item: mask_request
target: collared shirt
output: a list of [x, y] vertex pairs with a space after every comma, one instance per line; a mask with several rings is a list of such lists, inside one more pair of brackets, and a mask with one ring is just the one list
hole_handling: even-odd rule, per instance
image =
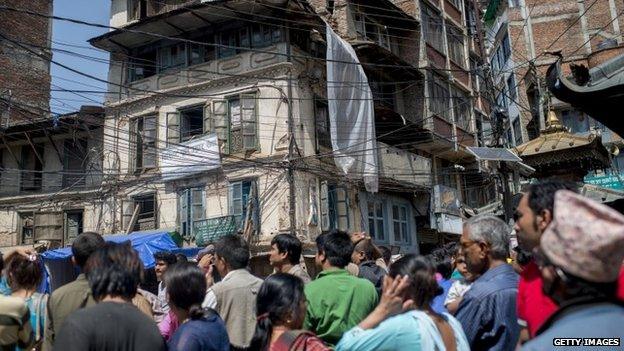
[[157, 323], [161, 323], [169, 312], [170, 308], [168, 304], [167, 293], [167, 289], [162, 281], [158, 283], [157, 292], [157, 297], [156, 304], [153, 305], [154, 319]]
[[[336, 351], [365, 350], [408, 350], [413, 351], [426, 350], [444, 350], [445, 346], [441, 335], [433, 319], [423, 311], [413, 310], [386, 319], [375, 328], [365, 330], [357, 326], [346, 332], [336, 347]], [[455, 318], [445, 312], [442, 316], [448, 323], [453, 331], [458, 351], [469, 351], [470, 349], [461, 325]]]
[[51, 350], [55, 339], [55, 335], [60, 329], [65, 319], [73, 312], [82, 308], [89, 307], [95, 305], [96, 303], [92, 296], [88, 281], [84, 274], [79, 274], [75, 281], [69, 283], [55, 290], [50, 296], [48, 300], [48, 318], [46, 318], [46, 330], [44, 334], [44, 339], [43, 350]]
[[298, 277], [306, 284], [310, 282], [311, 282], [311, 278], [307, 272], [302, 268], [300, 264], [295, 264], [287, 273]]
[[624, 321], [624, 307], [610, 303], [605, 302], [580, 305], [565, 307], [555, 313], [544, 325], [549, 327], [534, 339], [524, 345], [521, 349], [526, 351], [541, 350], [579, 350], [584, 347], [553, 347], [553, 340], [556, 338], [619, 338], [620, 344], [624, 338], [624, 329], [622, 325]]
[[471, 288], [464, 296], [459, 306], [456, 317], [462, 324], [472, 350], [507, 350], [514, 349], [519, 337], [520, 328], [517, 322], [516, 303], [518, 276], [509, 264], [503, 264], [487, 271], [472, 284]]
[[521, 274], [518, 287], [517, 310], [519, 323], [527, 328], [531, 337], [535, 336], [538, 329], [551, 315], [557, 311], [558, 307], [550, 298], [543, 293], [542, 288], [543, 283], [540, 271], [534, 260], [531, 260], [524, 268]]
[[305, 286], [305, 294], [308, 302], [304, 328], [313, 332], [326, 343], [333, 345], [339, 341], [343, 333], [355, 326], [361, 321], [376, 307], [378, 296], [374, 286], [370, 281], [352, 276], [344, 269], [323, 270], [315, 280]]

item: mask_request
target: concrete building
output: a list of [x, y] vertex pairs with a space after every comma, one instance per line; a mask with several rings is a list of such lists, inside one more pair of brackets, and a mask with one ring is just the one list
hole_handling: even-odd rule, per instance
[[[397, 148], [405, 139], [379, 137], [377, 149], [379, 164], [380, 192], [374, 195], [365, 192], [361, 180], [344, 177], [335, 167], [331, 152], [326, 95], [324, 22], [306, 2], [262, 1], [254, 4], [247, 1], [187, 2], [165, 7], [155, 6], [163, 2], [112, 0], [111, 25], [119, 28], [90, 41], [94, 46], [111, 52], [110, 82], [104, 131], [104, 172], [107, 185], [118, 190], [105, 200], [105, 232], [124, 232], [157, 228], [177, 230], [190, 243], [204, 243], [217, 236], [241, 230], [255, 242], [254, 251], [262, 252], [274, 234], [292, 231], [309, 243], [324, 230], [368, 231], [376, 240], [404, 252], [418, 250], [417, 217], [428, 218], [428, 199], [417, 207], [417, 194], [427, 197], [431, 186], [431, 161], [425, 154], [413, 148]], [[420, 119], [423, 100], [422, 83], [402, 86], [395, 82], [421, 80], [418, 66], [419, 23], [388, 1], [375, 2], [376, 6], [360, 6], [356, 1], [323, 8], [345, 16], [332, 24], [340, 35], [351, 42], [364, 64], [375, 98], [375, 115], [377, 135]], [[217, 170], [202, 172], [175, 181], [163, 181], [159, 154], [209, 133], [217, 134], [222, 166]], [[176, 154], [180, 158], [188, 157], [190, 151]], [[393, 70], [383, 70], [384, 65], [398, 68]]]
[[[549, 110], [554, 111], [561, 122], [571, 133], [586, 137], [593, 133], [600, 136], [607, 149], [617, 151], [622, 145], [622, 139], [588, 115], [557, 99], [548, 92], [545, 83], [546, 69], [559, 58], [546, 52], [558, 53], [563, 58], [565, 74], [570, 74], [570, 63], [592, 68], [622, 53], [621, 16], [624, 5], [609, 0], [585, 1], [570, 1], [562, 0], [543, 2], [530, 0], [508, 1], [493, 0], [488, 2], [484, 18], [488, 39], [491, 76], [496, 85], [497, 105], [505, 110], [509, 123], [503, 131], [511, 145], [519, 146], [537, 138], [547, 127], [546, 118]], [[623, 168], [624, 155], [614, 155], [611, 169], [607, 169], [606, 173], [619, 173]], [[586, 181], [599, 184], [600, 179], [586, 179]]]

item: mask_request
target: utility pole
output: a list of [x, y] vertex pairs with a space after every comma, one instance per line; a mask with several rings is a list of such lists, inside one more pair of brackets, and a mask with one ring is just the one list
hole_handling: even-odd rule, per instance
[[288, 62], [292, 65], [289, 68], [287, 85], [288, 93], [288, 133], [289, 137], [288, 158], [288, 171], [289, 193], [289, 210], [290, 232], [296, 236], [296, 203], [295, 199], [296, 193], [295, 189], [294, 168], [293, 160], [295, 143], [295, 135], [293, 111], [293, 103], [292, 99], [293, 95], [292, 79], [293, 77], [292, 72], [293, 68], [292, 64], [292, 50], [289, 30], [286, 31], [287, 49]]

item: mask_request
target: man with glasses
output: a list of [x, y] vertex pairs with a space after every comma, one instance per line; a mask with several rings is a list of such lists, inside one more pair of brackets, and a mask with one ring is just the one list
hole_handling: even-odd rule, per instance
[[[624, 255], [624, 217], [614, 210], [568, 191], [563, 190], [556, 193], [554, 205], [556, 209], [553, 221], [542, 235], [540, 246], [535, 255], [535, 260], [539, 268], [543, 282], [543, 290], [558, 306], [558, 310], [537, 330], [537, 337], [524, 346], [522, 350], [548, 350], [567, 341], [556, 339], [566, 337], [583, 338], [589, 342], [601, 342], [590, 346], [616, 346], [619, 350], [624, 339], [624, 307], [616, 301], [617, 282]], [[587, 348], [588, 344], [584, 343], [580, 346]]]
[[[514, 228], [517, 232], [518, 244], [525, 252], [532, 253], [535, 248], [539, 246], [541, 235], [550, 224], [554, 215], [553, 203], [556, 192], [560, 190], [575, 190], [574, 184], [554, 179], [548, 179], [530, 185], [526, 192], [521, 199], [515, 213], [515, 223]], [[520, 342], [522, 343], [534, 336], [537, 330], [546, 319], [556, 311], [557, 307], [555, 303], [542, 292], [542, 281], [537, 264], [532, 260], [523, 267], [518, 288], [518, 301], [517, 305], [518, 321], [522, 328]]]
[[470, 219], [464, 224], [463, 233], [460, 239], [461, 248], [468, 271], [479, 278], [475, 280], [470, 289], [465, 294], [457, 311], [456, 318], [461, 322], [472, 350], [509, 350], [514, 348], [518, 340], [520, 329], [517, 323], [516, 302], [518, 276], [506, 261], [509, 251], [509, 245], [510, 227], [499, 218], [492, 216], [477, 216]]

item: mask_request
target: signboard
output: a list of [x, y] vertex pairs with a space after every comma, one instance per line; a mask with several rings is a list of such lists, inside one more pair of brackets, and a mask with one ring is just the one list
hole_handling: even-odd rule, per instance
[[[598, 186], [603, 188], [620, 190], [624, 190], [624, 184], [617, 175], [604, 175], [600, 176], [586, 176], [584, 179], [584, 183]], [[623, 178], [624, 180], [624, 175]]]
[[440, 213], [442, 214], [437, 215], [437, 228], [439, 232], [441, 232], [461, 235], [463, 228], [463, 223], [462, 218], [457, 216]]
[[449, 187], [442, 185], [435, 185], [433, 190], [433, 194], [434, 212], [439, 213], [445, 213], [460, 216], [460, 203], [459, 198], [457, 193], [457, 189]]
[[220, 156], [217, 136], [213, 133], [187, 142], [171, 145], [160, 152], [160, 166], [162, 178], [165, 181], [175, 180], [218, 168], [220, 167]]
[[205, 246], [210, 243], [215, 241], [224, 236], [236, 234], [236, 233], [239, 228], [239, 216], [224, 216], [222, 217], [212, 218], [193, 222], [193, 231], [195, 238], [195, 242], [197, 246]]

